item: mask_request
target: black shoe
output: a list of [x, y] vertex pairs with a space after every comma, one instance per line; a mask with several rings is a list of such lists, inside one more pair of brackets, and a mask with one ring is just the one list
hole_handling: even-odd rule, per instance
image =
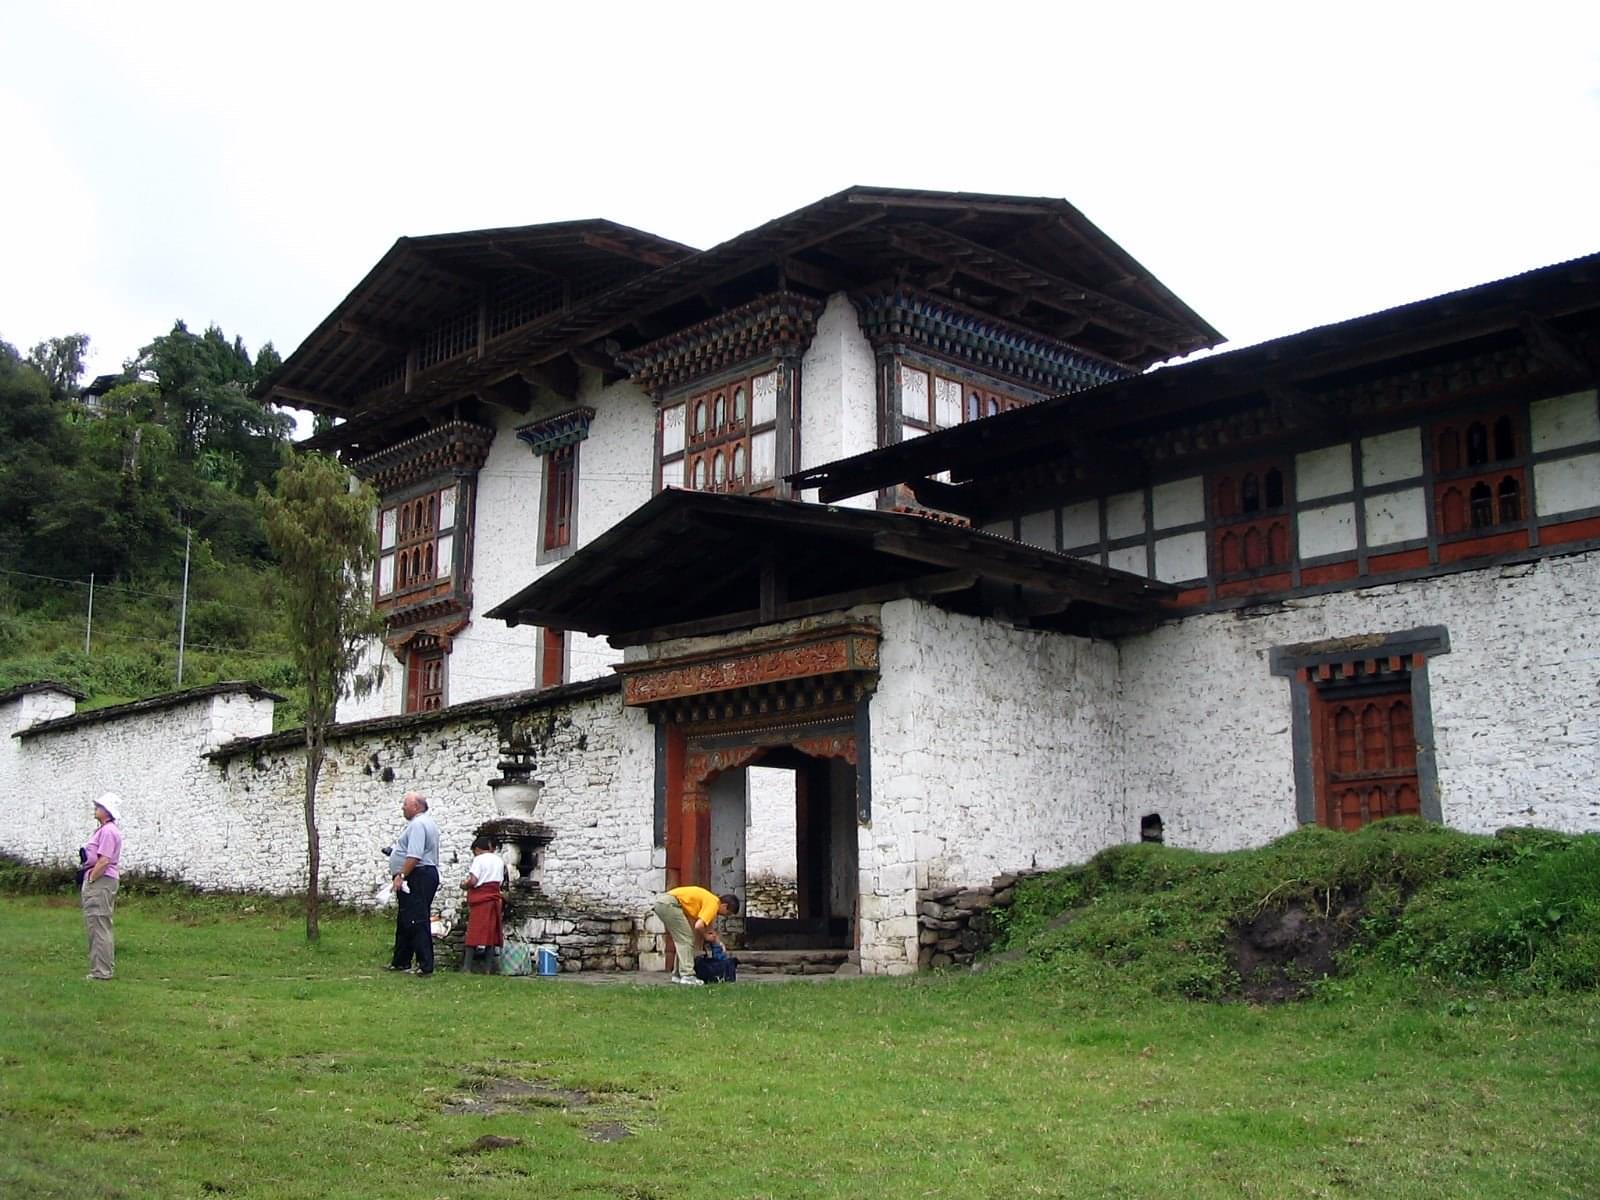
[[406, 972], [411, 968], [398, 966], [391, 963], [383, 965], [382, 970], [389, 972]]
[[419, 977], [430, 977], [434, 974], [434, 970], [427, 970], [417, 969], [414, 973]]

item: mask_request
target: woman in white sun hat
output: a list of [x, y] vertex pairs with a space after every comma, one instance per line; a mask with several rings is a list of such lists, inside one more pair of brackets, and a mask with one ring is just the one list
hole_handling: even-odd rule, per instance
[[99, 827], [82, 849], [85, 872], [82, 887], [82, 909], [88, 938], [90, 971], [86, 978], [95, 981], [110, 980], [114, 974], [113, 914], [118, 886], [119, 864], [123, 838], [117, 822], [122, 803], [116, 794], [107, 792], [98, 797], [94, 805], [94, 815]]

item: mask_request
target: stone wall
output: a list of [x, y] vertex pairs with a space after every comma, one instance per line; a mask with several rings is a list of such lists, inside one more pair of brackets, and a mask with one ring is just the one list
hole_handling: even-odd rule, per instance
[[1126, 819], [1122, 808], [1117, 693], [1117, 652], [1109, 643], [1012, 628], [906, 599], [882, 606], [882, 677], [872, 705], [873, 822], [859, 831], [863, 970], [893, 972], [914, 970], [921, 952], [916, 909], [919, 889], [966, 884], [1005, 871], [1080, 861], [1120, 837]]
[[1536, 825], [1572, 832], [1600, 829], [1600, 669], [1600, 554], [1577, 554], [1191, 617], [1122, 643], [1120, 775], [1124, 782], [1123, 822], [1106, 843], [1137, 840], [1140, 816], [1159, 812], [1169, 844], [1211, 851], [1261, 844], [1297, 826], [1289, 680], [1269, 673], [1271, 647], [1442, 624], [1449, 636], [1450, 652], [1428, 657], [1427, 672], [1443, 821], [1454, 827], [1484, 834], [1509, 824]]
[[[512, 734], [526, 739], [536, 755], [535, 777], [544, 783], [536, 819], [556, 829], [541, 872], [550, 924], [538, 927], [540, 937], [569, 947], [583, 961], [594, 921], [606, 924], [607, 942], [633, 954], [647, 902], [663, 886], [665, 857], [653, 847], [653, 741], [644, 713], [622, 707], [615, 683], [605, 680], [417, 716], [343, 726], [331, 741], [317, 793], [325, 895], [349, 903], [376, 904], [388, 872], [381, 848], [391, 843], [403, 825], [398, 803], [406, 790], [423, 791], [441, 831], [441, 910], [454, 915], [476, 827], [497, 814], [487, 780], [496, 775], [501, 744]], [[91, 802], [100, 791], [116, 790], [124, 799], [125, 861], [129, 868], [157, 872], [209, 889], [285, 893], [304, 889], [303, 752], [294, 737], [270, 736], [272, 700], [258, 689], [218, 693], [202, 690], [150, 707], [50, 722], [4, 742], [0, 778], [14, 802], [0, 808], [0, 849], [33, 862], [69, 864], [92, 829]], [[21, 700], [0, 703], [0, 722], [14, 729]], [[620, 939], [610, 937], [618, 921], [633, 921], [634, 931]]]
[[918, 894], [919, 952], [918, 964], [921, 969], [936, 969], [969, 965], [994, 942], [994, 915], [1014, 903], [1016, 886], [1020, 880], [1035, 872], [998, 874], [989, 884], [968, 886], [951, 885], [921, 889]]

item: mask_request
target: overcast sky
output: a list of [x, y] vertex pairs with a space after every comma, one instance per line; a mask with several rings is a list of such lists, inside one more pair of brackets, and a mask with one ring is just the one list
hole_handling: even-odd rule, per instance
[[92, 336], [90, 374], [112, 371], [178, 317], [290, 353], [399, 236], [599, 216], [704, 248], [854, 183], [1066, 197], [1238, 346], [1600, 250], [1600, 3], [1083, 4], [939, 3], [638, 4], [71, 3], [0, 0], [0, 123], [8, 154], [0, 198], [0, 337], [24, 349], [43, 337], [81, 331]]

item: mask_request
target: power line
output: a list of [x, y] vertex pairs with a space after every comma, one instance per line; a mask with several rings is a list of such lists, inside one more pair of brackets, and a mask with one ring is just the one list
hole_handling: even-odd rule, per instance
[[[176, 594], [167, 594], [144, 591], [129, 586], [95, 582], [94, 587], [95, 592], [118, 591], [129, 594], [168, 601], [178, 601], [181, 597]], [[89, 581], [57, 577], [9, 569], [0, 568], [0, 573], [54, 583], [63, 586], [69, 586], [88, 589]], [[243, 612], [258, 613], [261, 606], [239, 605], [221, 601], [205, 601], [210, 604]]]

